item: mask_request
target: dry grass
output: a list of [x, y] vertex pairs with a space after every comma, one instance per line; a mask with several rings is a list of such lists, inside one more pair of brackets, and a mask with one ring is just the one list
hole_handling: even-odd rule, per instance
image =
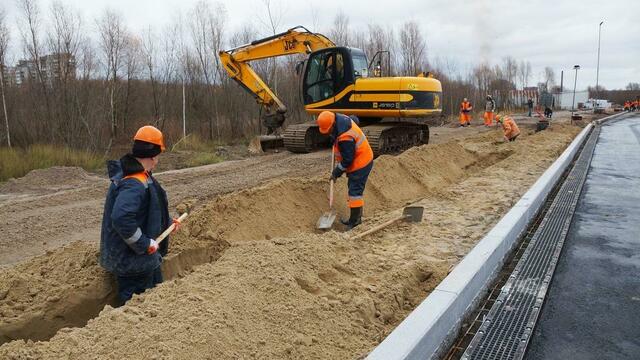
[[87, 152], [59, 146], [47, 145], [33, 145], [25, 149], [11, 149], [4, 147], [0, 147], [0, 181], [4, 181], [10, 178], [15, 178], [23, 176], [33, 169], [47, 168], [53, 166], [74, 166], [81, 167], [89, 171], [95, 170], [104, 167], [104, 159], [100, 156]]
[[205, 140], [200, 137], [196, 134], [189, 134], [184, 138], [180, 140], [173, 145], [170, 150], [173, 151], [189, 151], [211, 153], [213, 153], [217, 150], [215, 149], [223, 144], [215, 141]]

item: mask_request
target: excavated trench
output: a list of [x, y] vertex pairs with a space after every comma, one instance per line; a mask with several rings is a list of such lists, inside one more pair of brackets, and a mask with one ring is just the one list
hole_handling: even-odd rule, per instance
[[[163, 263], [163, 273], [166, 280], [178, 278], [192, 271], [195, 266], [216, 261], [230, 247], [240, 243], [315, 232], [315, 223], [320, 215], [327, 207], [327, 179], [317, 178], [287, 178], [270, 181], [261, 186], [221, 196], [211, 202], [198, 207], [182, 230], [171, 241], [170, 254]], [[64, 327], [81, 327], [101, 312], [106, 305], [113, 305], [115, 298], [115, 284], [109, 275], [97, 265], [97, 252], [94, 245], [83, 242], [78, 242], [0, 272], [0, 344], [18, 339], [47, 340]], [[486, 140], [482, 145], [469, 146], [456, 142], [424, 146], [409, 150], [397, 156], [383, 156], [377, 159], [365, 193], [365, 218], [372, 218], [410, 202], [429, 196], [436, 196], [447, 187], [463, 180], [471, 175], [508, 157], [513, 151], [506, 149], [498, 150]], [[346, 214], [346, 180], [340, 179], [337, 185], [337, 206], [339, 214]], [[297, 282], [301, 287], [313, 290], [301, 277]], [[490, 135], [479, 135], [485, 140], [490, 139]]]

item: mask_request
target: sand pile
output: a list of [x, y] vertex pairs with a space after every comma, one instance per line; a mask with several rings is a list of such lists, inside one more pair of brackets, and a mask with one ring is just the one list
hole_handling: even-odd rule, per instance
[[83, 169], [79, 167], [73, 167], [56, 166], [44, 169], [36, 169], [31, 171], [23, 177], [16, 179], [10, 179], [0, 187], [0, 193], [49, 192], [71, 189], [96, 183], [97, 182], [105, 182], [106, 180], [97, 176], [88, 173]]
[[[0, 357], [31, 358], [143, 358], [355, 358], [365, 355], [431, 291], [447, 272], [524, 192], [580, 130], [572, 127], [556, 127], [531, 137], [524, 134], [518, 143], [496, 145], [497, 133], [479, 135], [474, 143], [429, 145], [393, 159], [377, 161], [376, 171], [387, 167], [395, 172], [374, 174], [368, 188], [369, 224], [385, 220], [399, 211], [404, 201], [418, 199], [426, 207], [424, 221], [419, 224], [403, 224], [361, 241], [350, 241], [342, 233], [313, 234], [299, 223], [314, 222], [323, 208], [306, 207], [307, 202], [324, 203], [324, 189], [316, 190], [322, 179], [311, 180], [289, 179], [268, 184], [263, 187], [229, 195], [203, 207], [195, 215], [187, 233], [175, 239], [175, 250], [192, 251], [207, 244], [228, 239], [231, 244], [217, 261], [203, 264], [183, 278], [168, 282], [117, 309], [106, 308], [83, 328], [62, 330], [48, 342], [13, 341], [0, 347]], [[265, 191], [281, 200], [262, 207], [260, 195]], [[279, 214], [281, 210], [303, 214], [284, 217]], [[227, 211], [248, 219], [225, 218]], [[0, 280], [0, 289], [12, 278], [2, 276]], [[298, 202], [298, 206], [285, 205], [287, 201]], [[299, 196], [307, 191], [311, 200]], [[194, 236], [196, 226], [200, 227], [199, 236]]]

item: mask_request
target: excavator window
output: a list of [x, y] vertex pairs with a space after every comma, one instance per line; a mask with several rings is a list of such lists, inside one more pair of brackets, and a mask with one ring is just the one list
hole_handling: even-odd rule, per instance
[[355, 55], [353, 57], [354, 76], [355, 78], [360, 77], [364, 77], [364, 78], [368, 77], [368, 65], [367, 60], [365, 56]]
[[332, 97], [334, 94], [335, 64], [335, 53], [331, 52], [323, 52], [313, 56], [309, 60], [308, 69], [305, 80], [305, 102], [317, 102]]

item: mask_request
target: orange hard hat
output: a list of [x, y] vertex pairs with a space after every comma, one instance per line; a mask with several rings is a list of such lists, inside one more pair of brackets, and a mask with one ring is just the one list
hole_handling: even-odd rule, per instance
[[161, 151], [165, 150], [164, 140], [163, 139], [163, 135], [161, 131], [155, 127], [150, 125], [147, 125], [140, 128], [136, 133], [133, 140], [138, 140], [157, 145], [161, 147]]
[[335, 122], [335, 115], [333, 112], [329, 111], [324, 111], [319, 114], [319, 115], [317, 119], [317, 125], [318, 123], [320, 133], [325, 135], [329, 133]]

